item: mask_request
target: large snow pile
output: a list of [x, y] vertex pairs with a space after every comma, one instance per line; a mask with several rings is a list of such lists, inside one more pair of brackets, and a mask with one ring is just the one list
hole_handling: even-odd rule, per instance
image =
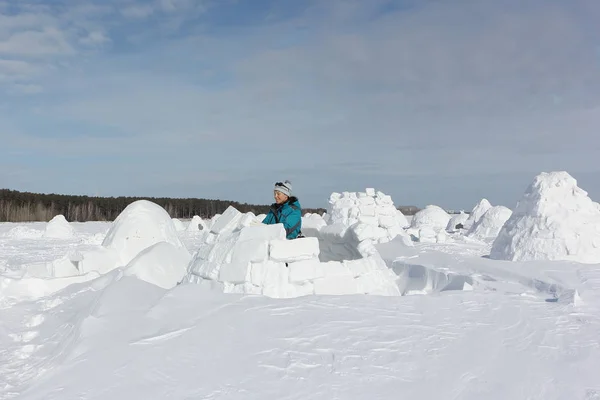
[[375, 244], [388, 242], [398, 236], [402, 236], [408, 245], [413, 244], [403, 228], [409, 224], [406, 218], [394, 205], [392, 197], [369, 187], [365, 192], [354, 192], [332, 193], [329, 200], [329, 207], [324, 217], [326, 225], [321, 227], [316, 233], [313, 229], [303, 230], [305, 235], [318, 237], [321, 247], [321, 261], [342, 260], [349, 260], [367, 257], [376, 253]]
[[467, 236], [482, 239], [487, 239], [496, 238], [506, 221], [510, 218], [512, 211], [506, 207], [502, 206], [493, 206], [486, 212], [483, 215], [470, 229], [467, 234]]
[[242, 223], [247, 218], [231, 206], [215, 223], [209, 234], [189, 265], [187, 281], [195, 283], [207, 283], [229, 293], [242, 293], [261, 294], [269, 297], [286, 298], [312, 294], [365, 294], [400, 295], [396, 282], [397, 276], [389, 269], [378, 255], [356, 260], [323, 262], [319, 261], [320, 247], [317, 238], [309, 237], [286, 241], [283, 225], [265, 225], [254, 222], [250, 227]]
[[152, 202], [145, 200], [139, 200], [128, 205], [114, 221], [103, 242], [102, 246], [117, 252], [120, 261], [122, 265], [126, 265], [143, 250], [159, 242], [167, 242], [178, 248], [186, 249], [177, 234], [176, 229], [171, 218], [164, 208]]
[[485, 198], [479, 201], [475, 206], [471, 212], [468, 218], [463, 225], [464, 229], [469, 230], [474, 224], [478, 222], [481, 217], [492, 207], [491, 203]]
[[490, 257], [494, 259], [500, 259], [516, 261], [541, 260], [567, 260], [588, 263], [600, 263], [600, 206], [588, 197], [587, 192], [579, 188], [575, 179], [565, 171], [539, 174], [534, 180], [518, 203], [511, 217], [507, 220], [493, 244]]
[[73, 238], [75, 232], [73, 227], [69, 223], [64, 216], [59, 214], [54, 217], [47, 223], [44, 234], [44, 237], [48, 238], [65, 239]]

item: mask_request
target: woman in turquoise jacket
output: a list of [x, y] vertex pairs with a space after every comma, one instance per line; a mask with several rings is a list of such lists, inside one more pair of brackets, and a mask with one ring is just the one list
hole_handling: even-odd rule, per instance
[[262, 222], [265, 224], [273, 224], [282, 223], [285, 229], [287, 239], [294, 239], [301, 237], [302, 217], [302, 213], [300, 204], [297, 198], [292, 195], [292, 183], [286, 180], [285, 182], [276, 182], [274, 189], [274, 193], [275, 203], [271, 204], [271, 209]]

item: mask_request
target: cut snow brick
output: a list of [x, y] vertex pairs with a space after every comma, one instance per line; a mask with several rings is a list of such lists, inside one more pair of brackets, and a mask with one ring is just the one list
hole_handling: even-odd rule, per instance
[[314, 259], [312, 260], [308, 260], [291, 263], [288, 265], [289, 271], [289, 279], [291, 283], [301, 283], [307, 281], [311, 281], [318, 278], [324, 277], [324, 272], [323, 267], [319, 260]]
[[366, 191], [366, 195], [372, 197], [373, 197], [377, 194], [376, 193], [374, 188], [367, 188]]
[[267, 260], [268, 256], [268, 241], [257, 239], [254, 240], [238, 241], [233, 249], [231, 260], [232, 263], [263, 262]]
[[224, 231], [233, 230], [237, 226], [239, 222], [242, 217], [242, 215], [238, 210], [231, 206], [229, 206], [226, 210], [214, 223], [211, 228], [211, 232], [216, 233], [220, 233]]
[[361, 216], [375, 216], [376, 214], [376, 210], [375, 206], [360, 206], [359, 209]]
[[219, 272], [219, 281], [237, 284], [247, 282], [245, 281], [250, 281], [250, 268], [251, 264], [248, 262], [234, 262], [236, 263], [226, 264], [222, 265]]
[[292, 240], [272, 240], [269, 244], [269, 256], [273, 261], [284, 262], [293, 262], [317, 258], [320, 252], [318, 239], [307, 237], [305, 238], [300, 238]]
[[241, 230], [239, 238], [240, 241], [257, 240], [263, 240], [267, 241], [271, 240], [284, 239], [286, 238], [286, 233], [283, 224], [278, 224], [268, 225], [263, 224], [259, 225], [255, 225], [247, 227]]

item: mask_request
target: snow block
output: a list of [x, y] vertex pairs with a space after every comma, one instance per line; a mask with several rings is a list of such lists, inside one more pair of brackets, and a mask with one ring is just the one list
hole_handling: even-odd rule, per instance
[[218, 280], [222, 282], [226, 282], [236, 284], [245, 283], [243, 282], [251, 281], [250, 273], [251, 273], [251, 262], [232, 262], [234, 263], [226, 264], [222, 265], [219, 272], [219, 276]]
[[319, 243], [318, 239], [306, 237], [292, 240], [271, 240], [269, 243], [269, 255], [271, 260], [279, 262], [293, 262], [317, 258], [320, 252]]
[[282, 240], [286, 238], [286, 233], [283, 224], [276, 224], [270, 225], [262, 224], [260, 225], [255, 225], [246, 227], [240, 231], [239, 239], [240, 241], [257, 240], [262, 240], [266, 241], [275, 240], [281, 239]]
[[237, 226], [239, 222], [243, 215], [238, 210], [231, 206], [229, 206], [226, 210], [214, 223], [211, 228], [211, 232], [218, 234], [224, 231], [231, 231]]
[[238, 242], [235, 245], [232, 252], [231, 261], [233, 263], [238, 263], [259, 262], [266, 261], [268, 257], [268, 241], [257, 239]]
[[308, 260], [291, 263], [288, 265], [289, 271], [289, 281], [292, 283], [300, 283], [324, 277], [324, 270], [322, 264], [316, 259], [311, 259], [313, 260]]

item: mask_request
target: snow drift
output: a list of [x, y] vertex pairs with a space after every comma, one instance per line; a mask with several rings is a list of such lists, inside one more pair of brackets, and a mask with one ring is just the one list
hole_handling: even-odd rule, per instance
[[319, 241], [316, 237], [309, 237], [292, 240], [285, 239], [285, 231], [282, 224], [264, 225], [256, 221], [250, 226], [245, 226], [244, 221], [250, 219], [231, 206], [215, 223], [209, 234], [205, 238], [205, 242], [194, 256], [188, 268], [187, 282], [208, 284], [229, 293], [244, 293], [259, 294], [276, 298], [286, 298], [314, 294], [355, 294], [362, 293], [386, 295], [399, 295], [395, 275], [377, 254], [364, 259], [340, 261], [320, 262], [319, 257], [320, 252]]
[[517, 205], [512, 215], [506, 222], [492, 246], [490, 258], [517, 261], [540, 260], [567, 260], [585, 263], [600, 263], [600, 206], [588, 197], [587, 192], [579, 188], [575, 179], [565, 171], [538, 174], [530, 185]]

